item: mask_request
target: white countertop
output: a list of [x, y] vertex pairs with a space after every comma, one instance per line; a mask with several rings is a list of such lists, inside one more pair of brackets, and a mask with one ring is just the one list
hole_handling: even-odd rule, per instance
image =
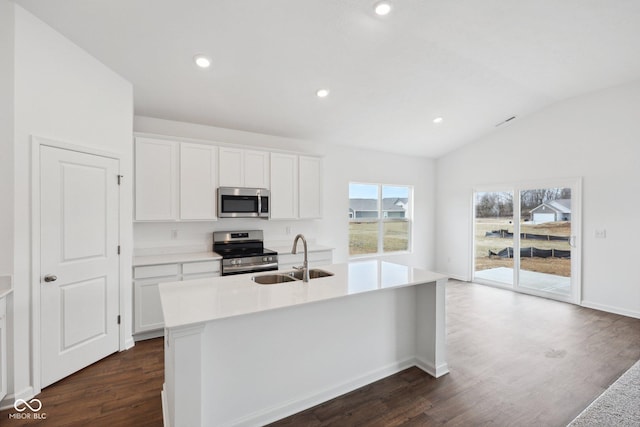
[[[255, 274], [248, 274], [162, 283], [159, 286], [165, 322], [165, 327], [169, 328], [243, 315], [330, 299], [344, 297], [361, 293], [428, 283], [447, 278], [447, 276], [425, 270], [398, 264], [376, 260], [363, 261], [329, 265], [319, 268], [334, 273], [334, 276], [313, 279], [308, 283], [296, 281], [270, 285], [260, 285], [250, 279]], [[276, 273], [271, 272], [258, 275]]]
[[[156, 265], [214, 260], [219, 260], [223, 258], [215, 252], [192, 252], [190, 253], [170, 253], [151, 255], [146, 255], [134, 256], [132, 263], [133, 267], [141, 266]], [[279, 243], [271, 246], [265, 244], [266, 248], [273, 250], [282, 255], [291, 254], [292, 244], [286, 245]], [[315, 252], [333, 250], [334, 248], [313, 243], [308, 243], [308, 252]], [[300, 243], [300, 249], [299, 254], [301, 254], [302, 247]]]
[[132, 263], [133, 267], [140, 266], [179, 263], [204, 261], [217, 260], [223, 259], [220, 255], [214, 252], [199, 252], [195, 253], [184, 253], [164, 254], [140, 256], [135, 256]]

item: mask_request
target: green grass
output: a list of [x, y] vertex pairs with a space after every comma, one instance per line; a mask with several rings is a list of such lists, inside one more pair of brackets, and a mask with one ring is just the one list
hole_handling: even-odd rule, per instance
[[[513, 268], [513, 259], [494, 257], [488, 257], [488, 250], [497, 252], [507, 247], [513, 247], [513, 238], [486, 237], [485, 232], [503, 229], [513, 232], [513, 224], [509, 223], [510, 218], [477, 218], [475, 226], [475, 271], [499, 267]], [[537, 258], [521, 258], [521, 268], [525, 270], [534, 271], [568, 277], [571, 273], [571, 263], [569, 259]], [[541, 224], [521, 224], [521, 233], [544, 234], [560, 236], [569, 236], [571, 232], [570, 222], [554, 222]], [[551, 241], [527, 239], [521, 239], [521, 247], [535, 247], [541, 249], [552, 249], [571, 250], [567, 241]]]
[[[350, 236], [349, 249], [350, 255], [374, 254], [378, 252], [377, 248], [378, 244], [379, 224], [375, 222], [350, 222], [349, 228], [350, 232]], [[383, 239], [384, 252], [408, 251], [409, 247], [409, 222], [387, 222], [383, 224], [384, 234], [384, 241]]]

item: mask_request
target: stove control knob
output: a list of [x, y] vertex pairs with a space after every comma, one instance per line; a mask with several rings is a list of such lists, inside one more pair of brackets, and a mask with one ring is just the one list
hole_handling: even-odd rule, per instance
[[262, 260], [263, 262], [267, 262], [268, 260], [268, 258], [267, 257], [263, 257]]
[[237, 264], [241, 264], [242, 263], [242, 259], [237, 259]]

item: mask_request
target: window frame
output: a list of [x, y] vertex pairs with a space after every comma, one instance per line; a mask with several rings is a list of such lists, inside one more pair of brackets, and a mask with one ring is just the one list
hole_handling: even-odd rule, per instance
[[[349, 259], [405, 254], [413, 252], [413, 217], [414, 195], [414, 189], [413, 185], [378, 183], [350, 181], [349, 186], [353, 184], [358, 185], [368, 185], [377, 187], [377, 216], [374, 218], [356, 218], [354, 213], [349, 212], [348, 217], [348, 223], [377, 223], [377, 251], [364, 254], [351, 254], [350, 242], [349, 244]], [[405, 217], [399, 218], [389, 217], [387, 212], [383, 211], [383, 189], [386, 187], [399, 187], [406, 188], [408, 192], [407, 202], [408, 206], [405, 212]], [[408, 228], [407, 233], [407, 249], [394, 251], [384, 251], [384, 231], [386, 223], [406, 223]], [[349, 227], [349, 243], [351, 240], [351, 230]], [[349, 200], [352, 198], [349, 190]]]

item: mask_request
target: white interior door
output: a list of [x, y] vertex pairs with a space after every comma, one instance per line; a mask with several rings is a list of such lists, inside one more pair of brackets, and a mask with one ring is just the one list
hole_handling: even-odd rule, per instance
[[44, 387], [118, 350], [119, 334], [118, 324], [119, 300], [118, 224], [119, 196], [117, 181], [119, 165], [117, 160], [70, 150], [40, 146], [40, 235], [41, 255], [40, 266], [41, 386]]

